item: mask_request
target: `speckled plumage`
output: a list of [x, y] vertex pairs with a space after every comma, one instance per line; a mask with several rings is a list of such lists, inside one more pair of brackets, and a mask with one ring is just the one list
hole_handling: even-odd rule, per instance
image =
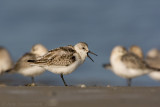
[[76, 56], [75, 58], [74, 53], [76, 53], [76, 52], [72, 46], [67, 46], [69, 47], [63, 47], [57, 48], [53, 50], [51, 50], [45, 55], [40, 59], [39, 60], [35, 60], [37, 61], [33, 63], [38, 64], [42, 65], [40, 64], [51, 66], [49, 65], [58, 66], [68, 66], [76, 61]]
[[39, 66], [43, 68], [44, 68], [49, 71], [60, 75], [63, 81], [65, 86], [67, 86], [66, 82], [64, 80], [63, 75], [69, 74], [76, 70], [85, 60], [85, 59], [87, 56], [93, 61], [89, 55], [87, 54], [90, 53], [97, 55], [90, 51], [89, 51], [87, 43], [81, 42], [79, 43], [78, 43], [74, 46], [69, 45], [64, 47], [60, 47], [52, 50], [50, 51], [39, 59], [36, 60], [32, 59], [28, 60], [28, 62], [32, 62], [33, 63], [31, 65], [35, 66]]

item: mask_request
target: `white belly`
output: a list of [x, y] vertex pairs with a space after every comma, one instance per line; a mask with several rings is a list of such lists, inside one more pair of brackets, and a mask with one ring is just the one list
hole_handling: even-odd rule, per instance
[[160, 72], [153, 72], [149, 74], [149, 77], [155, 80], [156, 80], [160, 81]]
[[56, 74], [64, 74], [64, 75], [72, 73], [75, 69], [76, 70], [77, 67], [83, 63], [79, 60], [77, 61], [76, 61], [72, 64], [68, 66], [45, 66], [44, 68], [47, 70]]
[[40, 67], [34, 66], [33, 67], [25, 68], [18, 71], [17, 72], [25, 76], [36, 76], [42, 74], [45, 70], [45, 69]]
[[126, 68], [126, 66], [124, 65], [125, 64], [120, 61], [116, 61], [116, 63], [115, 61], [113, 65], [112, 63], [113, 71], [114, 73], [119, 76], [123, 78], [134, 78], [148, 73], [148, 71], [144, 70], [136, 69]]

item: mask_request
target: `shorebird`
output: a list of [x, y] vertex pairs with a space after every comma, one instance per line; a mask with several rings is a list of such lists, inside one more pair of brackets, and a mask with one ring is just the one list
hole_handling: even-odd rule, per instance
[[[136, 45], [132, 45], [129, 49], [128, 51], [131, 53], [135, 54], [136, 55], [140, 58], [143, 59], [143, 53], [142, 49], [138, 46]], [[112, 70], [112, 65], [109, 63], [105, 64], [103, 64], [103, 66], [104, 68], [112, 71], [113, 69]], [[128, 86], [131, 86], [131, 80], [133, 79], [129, 78], [128, 77], [127, 82]]]
[[45, 70], [45, 69], [40, 67], [34, 66], [29, 65], [32, 64], [27, 61], [30, 59], [35, 59], [39, 58], [48, 52], [48, 50], [41, 44], [37, 44], [32, 47], [30, 52], [25, 54], [19, 59], [15, 65], [11, 70], [12, 71], [8, 71], [10, 72], [13, 73], [11, 72], [16, 73], [14, 72], [21, 74], [25, 76], [27, 76], [31, 77], [32, 81], [32, 83], [27, 85], [28, 86], [35, 86], [35, 84], [34, 77], [39, 75], [43, 73]]
[[127, 79], [128, 83], [128, 86], [132, 85], [131, 84], [131, 79], [139, 76], [147, 74], [154, 71], [159, 71], [160, 69], [154, 68], [149, 66], [143, 59], [139, 57], [135, 54], [133, 52], [129, 52], [122, 46], [116, 46], [112, 51], [110, 59], [111, 64], [111, 68], [114, 73], [119, 76], [123, 78]]
[[[140, 47], [136, 45], [132, 45], [129, 49], [128, 51], [138, 56], [138, 57], [143, 59], [144, 55], [143, 57], [143, 52], [141, 48]], [[112, 67], [110, 63], [106, 63], [108, 64], [103, 64], [103, 67], [106, 69], [112, 70]]]
[[88, 56], [93, 62], [93, 59], [89, 56], [89, 52], [90, 53], [97, 56], [96, 54], [92, 52], [88, 49], [88, 45], [84, 42], [79, 42], [81, 43], [78, 43], [74, 46], [69, 45], [69, 46], [64, 47], [60, 47], [50, 51], [41, 58], [36, 60], [31, 58], [31, 59], [27, 61], [32, 63], [31, 65], [40, 67], [44, 68], [49, 71], [56, 74], [60, 74], [61, 79], [62, 79], [65, 86], [68, 86], [63, 77], [63, 75], [69, 74], [76, 70], [76, 68], [80, 66], [86, 60], [84, 59]]
[[4, 47], [0, 47], [0, 74], [2, 74], [12, 68], [13, 64], [13, 62], [9, 53]]
[[[160, 51], [157, 49], [151, 49], [148, 53], [147, 52], [146, 61], [150, 66], [155, 67], [160, 69]], [[152, 72], [148, 74], [149, 77], [154, 80], [160, 81], [160, 72]]]

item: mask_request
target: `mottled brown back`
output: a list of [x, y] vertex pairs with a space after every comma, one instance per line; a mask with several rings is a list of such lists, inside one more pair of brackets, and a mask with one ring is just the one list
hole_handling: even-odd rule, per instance
[[67, 46], [69, 47], [63, 47], [57, 48], [53, 50], [50, 50], [48, 53], [38, 60], [37, 60], [33, 63], [38, 64], [48, 65], [59, 66], [67, 66], [71, 64], [76, 61], [76, 59], [74, 55], [72, 54], [76, 53], [76, 52], [72, 46]]

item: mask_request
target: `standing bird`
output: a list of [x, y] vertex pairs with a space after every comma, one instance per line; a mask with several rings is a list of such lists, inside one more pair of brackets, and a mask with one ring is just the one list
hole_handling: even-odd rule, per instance
[[89, 53], [90, 53], [97, 56], [96, 54], [90, 51], [89, 51], [87, 43], [81, 42], [79, 43], [78, 43], [74, 46], [69, 45], [69, 46], [64, 47], [60, 47], [50, 51], [42, 57], [41, 58], [36, 60], [35, 59], [31, 59], [27, 61], [32, 63], [32, 65], [41, 67], [46, 69], [47, 70], [56, 74], [60, 74], [61, 79], [62, 79], [65, 86], [68, 86], [63, 77], [63, 75], [69, 74], [71, 73], [85, 61], [85, 59], [87, 56], [93, 61], [89, 55]]
[[[150, 66], [155, 67], [160, 69], [160, 51], [157, 49], [152, 49], [147, 53], [146, 60], [147, 62]], [[149, 77], [154, 80], [160, 81], [160, 72], [152, 72], [148, 74]]]
[[147, 74], [154, 71], [160, 71], [160, 69], [154, 68], [149, 66], [144, 60], [133, 53], [129, 52], [122, 46], [116, 46], [112, 51], [111, 55], [110, 60], [112, 67], [112, 71], [117, 75], [128, 80], [128, 84], [130, 87], [131, 83], [131, 79], [139, 76]]
[[31, 77], [32, 81], [32, 83], [27, 85], [28, 86], [35, 86], [35, 84], [34, 77], [41, 74], [45, 71], [45, 69], [40, 67], [34, 66], [29, 65], [32, 64], [27, 61], [30, 59], [35, 59], [39, 58], [48, 52], [48, 51], [44, 46], [40, 44], [37, 44], [32, 47], [30, 52], [23, 55], [17, 62], [10, 72], [15, 72], [21, 74], [25, 76], [27, 76]]
[[9, 53], [4, 47], [0, 47], [0, 74], [2, 74], [7, 71], [11, 69], [13, 65], [13, 62]]
[[[144, 55], [143, 57], [143, 52], [141, 48], [139, 46], [133, 45], [129, 48], [128, 52], [129, 50], [129, 54], [130, 53], [137, 55], [139, 58], [143, 59]], [[112, 70], [112, 66], [109, 62], [108, 64], [103, 64], [103, 67], [106, 69], [108, 69], [112, 71], [113, 69]], [[131, 80], [133, 79], [129, 78], [128, 77], [127, 82], [128, 86], [131, 86]]]

